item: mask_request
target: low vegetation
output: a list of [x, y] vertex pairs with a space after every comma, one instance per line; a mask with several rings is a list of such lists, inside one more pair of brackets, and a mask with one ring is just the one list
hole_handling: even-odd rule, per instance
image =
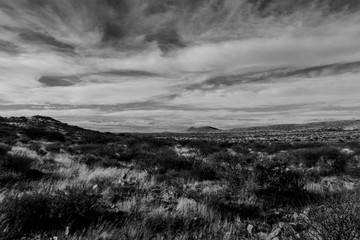
[[10, 139], [1, 138], [0, 151], [0, 239], [185, 239], [238, 239], [261, 240], [289, 239], [322, 240], [351, 240], [360, 239], [360, 190], [359, 177], [360, 165], [358, 151], [360, 145], [355, 142], [330, 144], [324, 143], [318, 144], [302, 142], [290, 143], [277, 142], [273, 144], [257, 142], [236, 143], [215, 141], [160, 139], [150, 136], [102, 133], [85, 130], [69, 126], [45, 128], [39, 125], [15, 127], [4, 119], [0, 131], [5, 132]]

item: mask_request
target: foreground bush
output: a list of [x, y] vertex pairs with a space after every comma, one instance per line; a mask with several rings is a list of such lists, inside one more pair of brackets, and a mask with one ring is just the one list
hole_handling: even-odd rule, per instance
[[39, 193], [35, 192], [16, 195], [11, 195], [4, 198], [0, 205], [0, 239], [14, 239], [29, 234], [53, 231], [60, 230], [64, 231], [66, 228], [73, 232], [88, 226], [103, 217], [107, 207], [100, 201], [100, 196], [96, 195], [90, 190], [81, 186], [64, 189], [64, 191], [58, 191], [53, 193], [47, 192]]
[[29, 157], [25, 155], [18, 154], [14, 154], [12, 155], [8, 155], [3, 157], [0, 161], [0, 168], [7, 171], [10, 171], [18, 173], [25, 173], [29, 171], [36, 160], [36, 159]]
[[255, 171], [256, 181], [261, 189], [266, 189], [275, 193], [295, 193], [301, 191], [305, 185], [305, 181], [301, 173], [297, 171], [293, 170], [289, 168], [286, 162], [274, 160], [263, 161], [265, 162], [260, 163], [255, 167]]
[[46, 151], [52, 153], [60, 153], [62, 147], [61, 144], [57, 143], [51, 143], [53, 144], [46, 145], [45, 148]]
[[312, 208], [307, 216], [302, 217], [302, 220], [307, 230], [301, 235], [302, 239], [315, 240], [356, 240], [360, 239], [360, 204], [359, 202], [360, 192], [350, 192], [342, 195], [331, 198], [323, 205], [319, 207]]
[[219, 175], [218, 173], [215, 165], [204, 162], [200, 160], [194, 160], [191, 172], [190, 172], [193, 179], [199, 181], [213, 180], [217, 180], [219, 179]]
[[255, 219], [259, 217], [261, 212], [260, 207], [255, 204], [249, 204], [239, 201], [234, 196], [230, 189], [225, 188], [220, 191], [209, 193], [202, 193], [198, 191], [194, 190], [187, 191], [185, 194], [186, 197], [193, 200], [198, 203], [203, 204], [216, 213], [216, 217], [228, 220], [234, 220], [235, 218], [246, 219]]
[[233, 191], [238, 191], [243, 188], [247, 180], [252, 177], [252, 173], [251, 173], [246, 165], [246, 160], [238, 155], [233, 155], [227, 152], [223, 152], [219, 152], [211, 155], [210, 160], [215, 167], [217, 172], [218, 176], [228, 182], [229, 186], [231, 187]]
[[5, 144], [0, 143], [0, 156], [5, 156], [11, 149], [11, 147]]
[[136, 165], [141, 169], [146, 171], [152, 174], [164, 174], [169, 171], [191, 170], [193, 163], [184, 157], [178, 156], [174, 150], [170, 148], [162, 148], [155, 152], [144, 152], [139, 155], [136, 161]]
[[0, 141], [7, 144], [15, 144], [17, 140], [19, 137], [16, 133], [16, 132], [13, 127], [9, 125], [5, 125], [1, 124], [0, 127]]
[[15, 239], [26, 234], [31, 233], [40, 229], [45, 230], [49, 230], [51, 223], [50, 213], [51, 209], [50, 198], [52, 197], [47, 194], [34, 193], [32, 194], [25, 194], [21, 196], [8, 196], [1, 202], [0, 207], [1, 220], [0, 225], [0, 239]]
[[[105, 240], [147, 240], [152, 239], [156, 240], [165, 239], [192, 240], [215, 240], [230, 239], [239, 240], [246, 239], [246, 225], [240, 222], [233, 223], [218, 220], [214, 222], [209, 222], [206, 220], [199, 218], [195, 219], [193, 218], [188, 220], [177, 217], [172, 217], [168, 218], [165, 216], [163, 217], [156, 216], [144, 220], [143, 222], [139, 221], [129, 222], [121, 229], [113, 228], [107, 225], [102, 225], [87, 229], [87, 231], [65, 238], [71, 240], [86, 240], [90, 239]], [[162, 229], [164, 231], [157, 232], [153, 230]], [[162, 226], [165, 219], [167, 226]]]
[[348, 155], [342, 152], [338, 148], [332, 147], [322, 147], [318, 148], [304, 149], [294, 151], [293, 153], [298, 159], [302, 163], [308, 168], [316, 166], [330, 167], [330, 173], [339, 174], [343, 173], [345, 170], [347, 162], [349, 159]]
[[265, 160], [257, 164], [254, 170], [255, 177], [255, 181], [258, 187], [256, 191], [257, 196], [264, 201], [264, 208], [277, 208], [284, 205], [288, 206], [289, 205], [293, 207], [297, 206], [306, 205], [313, 196], [304, 189], [306, 183], [303, 173], [296, 170], [290, 169], [286, 161], [283, 159], [265, 159]]

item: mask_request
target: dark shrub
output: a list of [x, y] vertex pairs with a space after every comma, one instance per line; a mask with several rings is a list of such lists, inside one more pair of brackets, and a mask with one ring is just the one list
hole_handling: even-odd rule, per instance
[[36, 127], [30, 127], [23, 130], [26, 136], [33, 140], [37, 140], [44, 139], [50, 141], [61, 141], [59, 142], [65, 141], [65, 137], [62, 133], [53, 131], [49, 131], [44, 128]]
[[25, 234], [27, 234], [39, 230], [37, 229], [47, 230], [52, 228], [51, 213], [51, 198], [53, 197], [47, 194], [37, 193], [27, 193], [20, 196], [7, 196], [0, 205], [0, 214], [2, 218], [0, 222], [0, 239], [17, 239]]
[[63, 227], [70, 226], [71, 229], [75, 230], [89, 225], [93, 222], [96, 222], [107, 207], [100, 200], [101, 196], [94, 193], [92, 190], [82, 186], [76, 186], [74, 187], [69, 187], [62, 191], [57, 191], [51, 203], [52, 215], [53, 220], [59, 227]]
[[348, 159], [349, 161], [349, 156], [346, 154], [341, 152], [338, 148], [332, 147], [320, 147], [322, 148], [305, 149], [297, 150], [292, 153], [307, 167], [313, 167], [319, 164], [328, 165], [332, 168], [332, 172], [336, 174], [344, 173], [346, 166]]
[[85, 131], [87, 132], [83, 132], [80, 138], [80, 143], [100, 144], [106, 144], [112, 142], [114, 142], [118, 140], [118, 138], [115, 134], [109, 133], [104, 133], [93, 131]]
[[171, 139], [161, 138], [157, 138], [149, 136], [145, 136], [140, 138], [139, 142], [143, 142], [149, 144], [151, 148], [153, 148], [157, 149], [167, 147], [171, 147], [175, 145], [175, 141]]
[[350, 175], [358, 178], [359, 177], [360, 179], [360, 162], [359, 160], [360, 154], [357, 155], [349, 157], [351, 158], [347, 161], [346, 168], [346, 173]]
[[31, 140], [31, 139], [25, 136], [22, 136], [19, 140], [20, 143], [25, 144], [29, 143]]
[[105, 183], [100, 180], [97, 181], [93, 181], [95, 182], [100, 186], [106, 188], [110, 186], [111, 186], [109, 195], [107, 197], [109, 201], [110, 202], [114, 204], [119, 202], [121, 201], [125, 201], [129, 199], [138, 194], [141, 194], [141, 192], [138, 188], [138, 187], [137, 183], [131, 182], [124, 182], [120, 185], [116, 185], [111, 183], [103, 184]]
[[212, 202], [211, 202], [210, 206], [215, 210], [222, 216], [226, 218], [231, 219], [233, 220], [235, 217], [239, 217], [242, 219], [255, 219], [259, 217], [260, 217], [261, 210], [259, 206], [255, 204], [248, 204], [229, 201], [222, 201], [214, 202], [216, 201]]
[[293, 170], [289, 168], [287, 163], [283, 161], [275, 159], [271, 160], [269, 159], [262, 162], [256, 165], [255, 170], [255, 179], [261, 189], [267, 189], [276, 193], [292, 193], [301, 191], [304, 187], [305, 183], [303, 176], [300, 172]]
[[155, 152], [145, 152], [139, 155], [136, 161], [136, 165], [141, 169], [148, 171], [150, 173], [163, 174], [170, 170], [178, 171], [185, 170], [191, 170], [192, 166], [192, 162], [188, 160], [184, 157], [178, 156], [174, 150], [170, 148], [162, 148]]
[[0, 187], [6, 187], [7, 185], [11, 185], [21, 180], [21, 175], [17, 173], [11, 172], [1, 171], [0, 169]]
[[64, 135], [62, 133], [53, 131], [49, 131], [49, 133], [48, 131], [45, 137], [45, 139], [52, 142], [56, 141], [60, 142], [64, 142], [66, 139]]
[[88, 154], [81, 156], [79, 160], [80, 162], [81, 163], [86, 164], [86, 165], [91, 167], [95, 166], [100, 165], [103, 160], [103, 158], [96, 156]]
[[72, 147], [71, 152], [74, 154], [87, 154], [98, 155], [102, 155], [107, 152], [105, 152], [104, 147], [106, 145], [100, 144], [80, 144]]
[[136, 153], [130, 150], [126, 150], [122, 152], [118, 154], [119, 155], [115, 158], [118, 160], [122, 162], [128, 162], [134, 159], [134, 158], [136, 154]]
[[128, 161], [132, 159], [134, 155], [135, 154], [131, 151], [125, 146], [117, 144], [81, 144], [73, 147], [70, 151], [74, 154], [84, 155], [82, 154], [92, 155], [103, 158], [107, 157], [121, 161], [124, 160], [124, 161]]
[[217, 212], [221, 218], [230, 220], [230, 219], [234, 220], [237, 216], [243, 219], [254, 219], [260, 216], [261, 210], [259, 206], [255, 204], [251, 204], [243, 203], [239, 202], [237, 197], [232, 193], [230, 189], [226, 188], [218, 192], [204, 193], [194, 190], [190, 190], [185, 193], [185, 197], [195, 200], [196, 202], [200, 202], [206, 205]]
[[15, 154], [13, 155], [8, 155], [2, 158], [0, 163], [0, 167], [5, 170], [10, 171], [12, 171], [22, 173], [29, 171], [36, 159], [34, 159], [25, 155]]
[[46, 148], [46, 151], [53, 153], [59, 153], [61, 149], [62, 145], [61, 147], [61, 144], [57, 143], [51, 143], [53, 144], [46, 145], [45, 150]]
[[[201, 181], [214, 180], [218, 180], [220, 179], [218, 175], [214, 165], [204, 162], [201, 160], [190, 158], [184, 158], [184, 161], [186, 161], [186, 163], [182, 169], [178, 168], [169, 169], [163, 174], [162, 175], [158, 174], [157, 176], [157, 180], [161, 182], [164, 181], [168, 182], [172, 182], [172, 180], [182, 178], [180, 179], [190, 180]], [[191, 168], [190, 166], [191, 163]]]
[[218, 142], [214, 141], [196, 140], [183, 140], [178, 142], [183, 146], [186, 146], [190, 148], [197, 149], [201, 155], [206, 156], [207, 156], [210, 154], [221, 151], [221, 147], [220, 147]]
[[200, 181], [211, 180], [215, 180], [219, 179], [217, 172], [214, 165], [204, 162], [200, 160], [194, 160], [191, 172], [191, 175], [194, 180]]
[[235, 144], [230, 148], [233, 150], [238, 153], [240, 153], [249, 154], [250, 152], [247, 146], [243, 144]]
[[342, 193], [342, 195], [328, 198], [326, 202], [319, 207], [312, 207], [306, 217], [302, 217], [300, 220], [307, 230], [301, 233], [301, 239], [309, 240], [312, 239], [316, 239], [339, 240], [337, 239], [355, 240], [359, 239], [360, 233], [360, 215], [359, 192], [354, 192]]
[[105, 213], [106, 207], [99, 199], [101, 197], [93, 193], [92, 190], [81, 186], [66, 188], [64, 191], [58, 191], [54, 193], [29, 193], [13, 196], [7, 196], [0, 205], [0, 214], [2, 217], [0, 221], [0, 235], [1, 239], [16, 239], [21, 236], [32, 233], [48, 231], [65, 230], [68, 226], [72, 232], [83, 228], [97, 222]]
[[155, 234], [163, 233], [172, 234], [179, 232], [193, 231], [205, 225], [207, 222], [206, 220], [200, 217], [197, 217], [175, 216], [159, 214], [155, 214], [157, 215], [144, 216], [143, 226], [147, 229], [150, 233]]
[[289, 168], [286, 162], [284, 162], [274, 159], [267, 159], [262, 162], [256, 165], [255, 170], [255, 181], [259, 187], [255, 192], [259, 198], [264, 200], [264, 207], [268, 208], [277, 207], [284, 205], [299, 206], [297, 205], [306, 204], [312, 198], [304, 188], [306, 182], [304, 176], [301, 172]]
[[23, 174], [23, 175], [26, 179], [31, 180], [39, 180], [45, 177], [46, 176], [48, 175], [38, 170], [34, 169], [30, 169]]
[[173, 185], [175, 182], [175, 184], [180, 181], [182, 181], [179, 179], [186, 180], [190, 180], [194, 179], [194, 177], [191, 172], [192, 171], [184, 170], [177, 171], [173, 170], [167, 170], [165, 173], [161, 174], [156, 174], [155, 177], [156, 181], [159, 182], [169, 185]]
[[321, 148], [316, 148], [312, 149], [305, 149], [299, 150], [294, 152], [295, 156], [298, 156], [301, 162], [307, 167], [314, 167], [320, 159], [321, 158], [323, 153], [323, 149]]
[[34, 140], [37, 140], [43, 138], [47, 133], [46, 129], [35, 127], [31, 127], [24, 129], [24, 131], [25, 135]]
[[46, 155], [46, 151], [44, 151], [43, 146], [41, 143], [32, 141], [32, 142], [28, 144], [28, 148], [31, 150], [35, 151], [38, 154], [42, 156]]
[[270, 143], [266, 142], [252, 141], [251, 140], [248, 144], [248, 148], [252, 149], [255, 152], [268, 152], [270, 147]]
[[108, 156], [103, 157], [92, 155], [87, 154], [82, 156], [81, 156], [79, 160], [82, 163], [87, 165], [87, 166], [92, 168], [97, 167], [109, 168], [112, 167], [120, 167], [121, 165], [119, 161], [118, 160], [107, 157]]
[[160, 215], [148, 216], [150, 217], [145, 217], [144, 221], [144, 225], [146, 229], [152, 233], [160, 233], [166, 230], [167, 226], [168, 226], [169, 220], [166, 216], [163, 216], [159, 214]]
[[17, 135], [15, 129], [13, 126], [11, 126], [4, 124], [0, 124], [0, 141], [8, 144], [12, 145], [16, 143], [16, 139], [20, 138]]
[[216, 164], [220, 164], [224, 162], [235, 162], [237, 161], [235, 156], [226, 151], [221, 151], [212, 154], [208, 156], [209, 161], [212, 163]]
[[252, 176], [251, 171], [247, 167], [246, 161], [239, 155], [233, 155], [227, 152], [219, 152], [213, 154], [209, 157], [211, 162], [215, 166], [218, 176], [223, 179], [226, 180], [233, 191], [241, 190], [247, 180]]
[[0, 143], [0, 156], [3, 156], [7, 154], [11, 149], [11, 147], [5, 144]]
[[119, 167], [123, 166], [121, 164], [118, 160], [112, 158], [106, 157], [99, 163], [100, 164], [94, 165], [98, 167], [109, 168], [115, 167]]

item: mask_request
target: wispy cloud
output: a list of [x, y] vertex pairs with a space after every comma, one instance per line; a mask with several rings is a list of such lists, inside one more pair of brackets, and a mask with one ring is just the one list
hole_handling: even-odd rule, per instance
[[324, 1], [325, 5], [284, 1], [263, 4], [246, 1], [223, 0], [179, 1], [170, 6], [161, 1], [100, 1], [96, 0], [80, 1], [61, 0], [37, 1], [4, 0], [0, 4], [0, 108], [5, 115], [24, 115], [43, 114], [89, 127], [120, 131], [141, 129], [141, 131], [183, 129], [191, 125], [213, 125], [227, 128], [241, 125], [333, 119], [358, 117], [360, 113], [359, 81], [360, 73], [360, 26], [359, 5], [354, 1]]

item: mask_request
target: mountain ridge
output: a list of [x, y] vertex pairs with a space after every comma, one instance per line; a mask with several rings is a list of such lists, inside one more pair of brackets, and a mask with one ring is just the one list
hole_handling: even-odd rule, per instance
[[[308, 130], [340, 130], [347, 131], [356, 130], [360, 129], [360, 120], [336, 120], [334, 121], [326, 121], [305, 123], [293, 124], [279, 124], [260, 126], [239, 127], [235, 128], [227, 129], [221, 129], [211, 126], [203, 126], [197, 127], [193, 126], [185, 130], [185, 132], [190, 133], [204, 133], [231, 132], [254, 131], [279, 131]], [[24, 128], [29, 128], [33, 127], [38, 128], [43, 128], [52, 131], [63, 131], [72, 130], [102, 132], [100, 131], [92, 130], [84, 128], [78, 126], [70, 125], [50, 117], [45, 116], [35, 115], [36, 116], [26, 117], [23, 116], [19, 117], [0, 117], [0, 123], [4, 123], [8, 125]]]
[[296, 130], [308, 130], [312, 129], [335, 130], [351, 130], [360, 129], [360, 120], [337, 120], [333, 121], [329, 121], [313, 122], [308, 123], [290, 124], [279, 124], [260, 126], [242, 127], [230, 129], [226, 131], [231, 131], [235, 132], [253, 130], [283, 130], [287, 131]]
[[203, 126], [199, 127], [191, 127], [186, 130], [186, 132], [216, 132], [223, 131], [223, 130], [210, 126]]

